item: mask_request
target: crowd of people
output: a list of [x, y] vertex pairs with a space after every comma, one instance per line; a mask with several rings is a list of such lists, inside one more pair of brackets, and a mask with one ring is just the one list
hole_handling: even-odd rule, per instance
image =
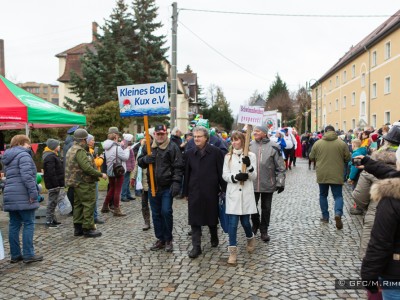
[[[149, 135], [150, 146], [146, 145], [145, 134], [137, 134], [135, 144], [133, 134], [122, 134], [117, 127], [109, 127], [107, 138], [102, 144], [103, 153], [99, 153], [94, 136], [78, 126], [70, 129], [63, 148], [64, 156], [60, 157], [60, 141], [51, 138], [47, 140], [43, 155], [43, 177], [48, 193], [46, 217], [46, 228], [56, 228], [61, 223], [56, 219], [55, 208], [66, 194], [73, 207], [74, 235], [94, 238], [102, 235], [95, 225], [105, 223], [98, 211], [99, 206], [103, 215], [112, 212], [115, 217], [127, 216], [121, 209], [121, 203], [141, 197], [143, 224], [143, 230], [148, 230], [153, 226], [156, 241], [149, 248], [153, 251], [162, 250], [169, 252], [173, 251], [173, 199], [186, 199], [188, 204], [188, 221], [192, 243], [188, 256], [195, 260], [203, 251], [201, 245], [202, 227], [209, 227], [211, 247], [219, 246], [218, 228], [221, 198], [225, 201], [228, 219], [227, 232], [229, 237], [228, 264], [236, 264], [238, 257], [237, 231], [240, 220], [247, 240], [246, 249], [251, 254], [256, 248], [256, 236], [260, 231], [260, 241], [266, 242], [270, 241], [269, 229], [273, 194], [284, 192], [286, 172], [296, 166], [296, 158], [301, 157], [309, 160], [309, 170], [312, 166], [316, 171], [322, 222], [329, 224], [328, 195], [330, 188], [334, 199], [334, 221], [337, 229], [342, 230], [343, 202], [342, 188], [345, 183], [352, 185], [354, 201], [353, 214], [365, 214], [359, 257], [363, 260], [361, 277], [371, 283], [384, 280], [400, 280], [400, 207], [399, 197], [400, 185], [398, 177], [400, 169], [400, 123], [376, 129], [368, 127], [361, 131], [349, 130], [346, 134], [329, 125], [322, 132], [306, 133], [300, 136], [294, 128], [287, 128], [274, 132], [263, 126], [256, 126], [252, 131], [252, 140], [247, 150], [245, 140], [246, 132], [236, 130], [224, 138], [214, 129], [209, 129], [205, 122], [185, 134], [178, 128], [173, 128], [169, 136], [166, 125], [157, 125]], [[12, 264], [21, 261], [28, 263], [42, 260], [44, 256], [35, 254], [33, 243], [35, 209], [39, 208], [35, 166], [30, 153], [30, 139], [24, 135], [18, 135], [13, 137], [2, 159], [5, 168], [7, 181], [4, 192], [4, 210], [10, 212], [9, 239]], [[108, 179], [107, 194], [101, 206], [98, 193], [98, 180]], [[369, 291], [371, 297], [396, 294], [396, 290], [382, 290], [371, 284]], [[19, 233], [23, 226], [23, 249], [19, 243]], [[154, 182], [149, 179], [152, 165]]]

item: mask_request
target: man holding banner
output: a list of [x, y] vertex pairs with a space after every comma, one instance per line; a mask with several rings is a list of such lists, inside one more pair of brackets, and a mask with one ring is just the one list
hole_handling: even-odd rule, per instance
[[147, 155], [147, 149], [144, 147], [138, 159], [138, 164], [142, 169], [147, 169], [152, 163], [155, 171], [154, 175], [155, 181], [155, 197], [149, 190], [149, 197], [155, 234], [157, 240], [154, 245], [150, 248], [153, 252], [165, 248], [165, 252], [171, 252], [173, 249], [172, 241], [173, 217], [172, 203], [174, 197], [180, 193], [184, 164], [181, 152], [177, 145], [169, 140], [167, 133], [167, 129], [165, 125], [158, 125], [155, 127], [154, 140], [151, 149], [151, 155]]

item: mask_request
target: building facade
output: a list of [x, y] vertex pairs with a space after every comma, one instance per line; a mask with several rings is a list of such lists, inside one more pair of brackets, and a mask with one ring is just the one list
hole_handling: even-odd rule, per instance
[[349, 129], [362, 128], [368, 125], [378, 128], [387, 123], [391, 123], [400, 120], [400, 16], [398, 11], [355, 46], [351, 47], [349, 51], [328, 71], [311, 85], [312, 93], [312, 103], [311, 114], [312, 122], [311, 129], [317, 131], [321, 130], [327, 125], [332, 125], [337, 129], [348, 131]]
[[32, 82], [25, 82], [27, 83], [23, 83], [17, 84], [18, 86], [35, 95], [43, 99], [56, 105], [59, 105], [59, 86], [57, 85], [40, 83]]

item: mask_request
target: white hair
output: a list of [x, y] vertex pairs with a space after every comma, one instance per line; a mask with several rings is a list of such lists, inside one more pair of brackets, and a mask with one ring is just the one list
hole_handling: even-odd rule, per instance
[[175, 134], [179, 131], [181, 131], [178, 127], [174, 127], [171, 132], [171, 135], [177, 135]]

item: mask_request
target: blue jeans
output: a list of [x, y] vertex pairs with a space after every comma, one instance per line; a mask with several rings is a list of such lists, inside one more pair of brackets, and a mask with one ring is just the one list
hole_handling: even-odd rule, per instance
[[34, 231], [35, 209], [30, 210], [10, 211], [9, 214], [10, 219], [9, 224], [9, 240], [11, 256], [11, 260], [21, 256], [21, 252], [19, 236], [22, 224], [23, 226], [23, 231], [22, 235], [23, 249], [22, 255], [24, 259], [26, 259], [35, 256], [33, 242]]
[[[381, 290], [382, 294], [382, 298], [385, 300], [400, 300], [400, 290], [398, 286], [399, 285], [389, 284], [389, 287], [386, 283], [386, 289], [384, 285], [382, 289]], [[381, 277], [379, 277], [379, 280], [382, 285], [383, 283], [383, 281], [390, 282], [392, 281]], [[395, 283], [398, 283], [398, 281], [395, 281]], [[393, 288], [389, 288], [392, 286], [393, 286]]]
[[95, 193], [96, 199], [95, 203], [94, 216], [94, 220], [96, 220], [97, 219], [99, 214], [98, 213], [98, 205], [99, 195], [99, 191], [98, 186], [99, 184], [100, 183], [96, 182], [96, 195]]
[[152, 197], [150, 188], [148, 192], [152, 214], [155, 235], [157, 239], [161, 241], [166, 242], [172, 241], [173, 217], [173, 211], [172, 207], [173, 199], [168, 188], [161, 190], [157, 191], [156, 196]]
[[228, 227], [229, 241], [229, 246], [237, 246], [237, 230], [239, 219], [245, 231], [246, 237], [249, 238], [253, 237], [253, 234], [250, 222], [250, 215], [228, 215], [228, 219], [229, 223]]
[[340, 216], [340, 218], [343, 214], [343, 202], [342, 189], [342, 185], [338, 184], [319, 184], [320, 196], [319, 198], [321, 211], [322, 213], [322, 217], [326, 219], [329, 219], [328, 203], [327, 197], [328, 199], [329, 187], [330, 187], [334, 198], [335, 204], [334, 206], [335, 216]]
[[131, 197], [130, 186], [130, 176], [131, 172], [129, 171], [130, 172], [126, 171], [124, 175], [124, 180], [122, 185], [121, 198], [121, 199], [125, 199], [129, 197]]

